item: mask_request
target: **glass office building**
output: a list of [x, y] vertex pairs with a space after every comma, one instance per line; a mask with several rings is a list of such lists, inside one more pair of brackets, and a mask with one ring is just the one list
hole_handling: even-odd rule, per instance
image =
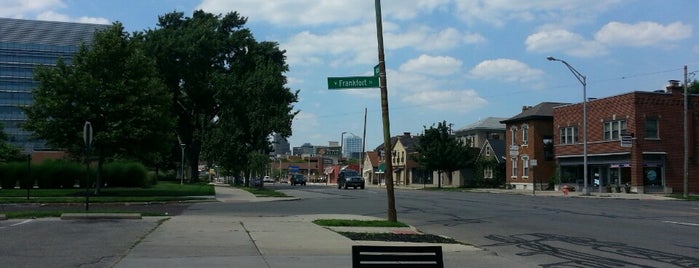
[[352, 135], [349, 136], [344, 138], [343, 153], [343, 157], [348, 158], [360, 159], [361, 158], [362, 148], [362, 138], [358, 136]]
[[28, 20], [0, 18], [0, 120], [8, 137], [7, 143], [23, 148], [31, 147], [36, 150], [48, 149], [43, 141], [30, 139], [31, 133], [22, 129], [21, 124], [27, 119], [20, 107], [32, 104], [32, 90], [38, 86], [38, 82], [34, 80], [33, 73], [36, 67], [42, 65], [54, 65], [60, 57], [68, 64], [72, 57], [79, 49], [81, 44], [91, 42], [94, 32], [109, 27], [109, 25]]

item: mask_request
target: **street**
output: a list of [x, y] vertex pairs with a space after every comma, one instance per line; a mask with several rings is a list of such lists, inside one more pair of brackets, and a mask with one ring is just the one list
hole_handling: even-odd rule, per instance
[[[493, 254], [526, 267], [699, 267], [699, 202], [578, 198], [506, 194], [430, 191], [395, 189], [398, 220], [414, 226], [426, 233], [446, 236], [487, 250]], [[142, 220], [69, 221], [56, 219], [0, 220], [0, 266], [15, 267], [109, 267], [141, 239], [158, 226], [159, 218], [146, 217]], [[265, 186], [301, 199], [286, 201], [223, 203], [215, 202], [195, 203], [184, 213], [199, 216], [271, 217], [316, 214], [349, 214], [386, 218], [386, 189], [372, 187], [362, 190], [341, 190], [332, 185], [291, 186], [287, 184], [269, 184]], [[280, 223], [279, 229], [286, 228]]]

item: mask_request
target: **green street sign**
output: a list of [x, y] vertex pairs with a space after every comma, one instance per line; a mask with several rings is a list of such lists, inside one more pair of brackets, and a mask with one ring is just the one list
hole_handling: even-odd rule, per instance
[[327, 77], [328, 85], [328, 89], [338, 89], [361, 88], [379, 88], [379, 78], [375, 76], [352, 76], [350, 77]]
[[380, 69], [378, 63], [375, 67], [374, 65], [374, 75], [375, 77], [379, 77], [380, 75]]

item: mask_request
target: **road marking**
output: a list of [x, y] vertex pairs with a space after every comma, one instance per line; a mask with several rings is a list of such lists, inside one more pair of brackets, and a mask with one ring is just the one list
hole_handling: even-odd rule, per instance
[[697, 223], [678, 222], [670, 221], [663, 221], [663, 223], [667, 223], [681, 225], [690, 226], [699, 227], [699, 224]]
[[30, 220], [25, 220], [21, 222], [17, 223], [11, 225], [12, 227], [28, 223], [34, 220], [28, 219]]

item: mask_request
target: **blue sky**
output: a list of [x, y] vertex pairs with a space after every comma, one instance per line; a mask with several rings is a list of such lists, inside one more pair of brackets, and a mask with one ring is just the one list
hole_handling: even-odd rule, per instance
[[[532, 106], [545, 101], [574, 103], [582, 101], [582, 86], [562, 63], [546, 61], [548, 55], [565, 60], [587, 78], [587, 97], [600, 98], [637, 90], [648, 91], [663, 89], [669, 79], [682, 80], [684, 64], [690, 72], [699, 71], [698, 0], [534, 0], [383, 0], [382, 6], [389, 98], [391, 133], [396, 136], [404, 132], [421, 133], [424, 128], [445, 120], [457, 129], [487, 117], [511, 117], [521, 112], [522, 106]], [[196, 8], [217, 14], [235, 11], [249, 18], [248, 25], [258, 41], [276, 41], [287, 51], [289, 88], [300, 91], [300, 98], [294, 109], [301, 111], [293, 123], [293, 135], [288, 139], [293, 147], [308, 143], [327, 146], [329, 141], [339, 141], [342, 131], [362, 136], [364, 128], [364, 110], [368, 110], [366, 125], [366, 146], [369, 151], [382, 143], [383, 137], [379, 89], [328, 90], [326, 77], [371, 75], [377, 62], [377, 49], [374, 0], [282, 0], [270, 1], [248, 0], [30, 0], [0, 0], [0, 17], [100, 23], [122, 22], [130, 32], [156, 27], [157, 16], [178, 10], [190, 16]]]

